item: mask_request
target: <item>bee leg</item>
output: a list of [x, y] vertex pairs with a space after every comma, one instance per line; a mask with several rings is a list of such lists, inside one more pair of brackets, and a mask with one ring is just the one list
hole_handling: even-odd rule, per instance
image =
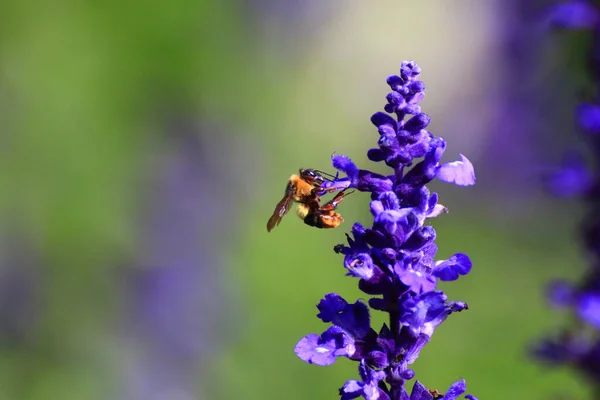
[[330, 193], [338, 192], [341, 190], [338, 188], [332, 187], [326, 188], [316, 187], [312, 189], [311, 194], [314, 196], [321, 196]]
[[320, 187], [316, 189], [318, 192], [333, 193], [337, 191], [340, 191], [340, 189], [335, 187], [331, 187], [325, 188]]
[[343, 191], [338, 193], [333, 199], [319, 208], [319, 211], [326, 212], [335, 210], [340, 203], [342, 202], [344, 197], [354, 192], [354, 190], [347, 192]]

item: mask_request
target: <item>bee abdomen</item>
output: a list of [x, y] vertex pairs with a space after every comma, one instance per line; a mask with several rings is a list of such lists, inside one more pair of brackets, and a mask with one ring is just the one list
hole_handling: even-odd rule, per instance
[[342, 216], [338, 213], [334, 213], [331, 215], [326, 215], [318, 213], [309, 213], [304, 219], [305, 224], [318, 228], [322, 229], [335, 228], [341, 224], [344, 220]]

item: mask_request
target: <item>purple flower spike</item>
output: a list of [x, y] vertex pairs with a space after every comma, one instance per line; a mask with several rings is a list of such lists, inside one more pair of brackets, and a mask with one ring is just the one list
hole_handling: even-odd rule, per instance
[[[467, 390], [463, 380], [453, 383], [445, 395], [428, 389], [417, 381], [409, 396], [405, 384], [416, 376], [411, 367], [439, 325], [451, 315], [467, 309], [466, 303], [449, 301], [444, 293], [436, 290], [438, 281], [453, 281], [471, 272], [472, 262], [466, 254], [458, 253], [446, 260], [437, 260], [436, 230], [426, 222], [446, 212], [447, 208], [438, 202], [438, 195], [425, 186], [435, 179], [463, 186], [473, 185], [475, 181], [474, 167], [462, 154], [459, 161], [440, 164], [446, 145], [444, 140], [428, 131], [432, 117], [422, 112], [418, 103], [424, 98], [425, 84], [419, 80], [421, 69], [414, 61], [402, 62], [399, 75], [388, 76], [387, 81], [392, 91], [386, 97], [385, 112], [376, 112], [370, 118], [377, 131], [376, 147], [367, 151], [368, 158], [375, 162], [383, 162], [391, 169], [386, 176], [361, 168], [347, 156], [338, 154], [332, 156], [332, 164], [342, 175], [324, 183], [325, 188], [344, 190], [349, 188], [370, 193], [369, 207], [373, 219], [370, 228], [355, 222], [345, 244], [335, 245], [334, 252], [343, 255], [343, 265], [347, 276], [359, 279], [358, 286], [370, 298], [366, 301], [348, 302], [336, 293], [327, 294], [318, 304], [318, 318], [332, 326], [321, 335], [307, 335], [297, 343], [296, 352], [302, 360], [319, 365], [332, 365], [339, 356], [359, 362], [359, 379], [348, 380], [339, 391], [342, 400], [360, 398], [372, 400], [414, 400], [455, 399]], [[389, 321], [377, 330], [371, 326], [371, 314], [374, 310], [388, 313]]]
[[[541, 362], [552, 367], [566, 367], [580, 374], [591, 387], [589, 393], [597, 393], [600, 386], [600, 102], [597, 97], [593, 102], [588, 97], [574, 111], [575, 119], [585, 142], [581, 149], [572, 149], [567, 152], [559, 166], [544, 178], [549, 192], [558, 197], [578, 197], [587, 210], [582, 226], [580, 237], [590, 262], [588, 270], [576, 283], [559, 280], [550, 283], [547, 294], [550, 305], [564, 313], [568, 313], [567, 323], [552, 334], [532, 345], [532, 355]], [[579, 90], [596, 94], [600, 85], [600, 41], [600, 7], [597, 1], [570, 0], [556, 5], [549, 9], [550, 21], [555, 25], [570, 29], [589, 29], [590, 43], [585, 60], [577, 61], [571, 65], [587, 66], [594, 86]], [[576, 266], [569, 262], [564, 268], [572, 269]], [[569, 73], [581, 73], [572, 69]]]

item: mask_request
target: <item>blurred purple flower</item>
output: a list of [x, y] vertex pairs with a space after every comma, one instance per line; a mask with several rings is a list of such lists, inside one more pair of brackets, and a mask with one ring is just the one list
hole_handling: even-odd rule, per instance
[[586, 193], [592, 187], [593, 181], [593, 177], [592, 172], [589, 168], [582, 154], [576, 151], [572, 151], [565, 155], [561, 165], [557, 169], [550, 173], [545, 178], [545, 183], [548, 191], [552, 194], [558, 197], [569, 197], [580, 196]]
[[131, 376], [125, 398], [149, 400], [171, 398], [191, 399], [196, 397], [202, 357], [215, 351], [220, 340], [215, 326], [219, 325], [219, 315], [224, 315], [227, 307], [219, 275], [219, 228], [228, 218], [226, 197], [220, 193], [219, 179], [204, 162], [201, 131], [192, 127], [177, 127], [171, 130], [166, 144], [168, 156], [158, 162], [152, 176], [157, 176], [156, 185], [146, 197], [148, 208], [144, 210], [145, 232], [137, 267], [133, 271], [128, 292], [132, 295], [133, 307], [128, 332], [140, 352], [135, 356], [130, 369]]
[[[340, 390], [341, 400], [358, 398], [403, 400], [432, 399], [456, 399], [466, 391], [466, 383], [460, 380], [453, 384], [444, 395], [429, 391], [417, 380], [409, 396], [405, 383], [416, 375], [409, 367], [416, 359], [439, 325], [451, 314], [467, 309], [466, 303], [449, 301], [443, 292], [435, 290], [438, 281], [453, 281], [470, 272], [472, 265], [468, 255], [458, 253], [445, 260], [435, 260], [437, 250], [435, 229], [424, 222], [448, 210], [439, 204], [437, 194], [430, 192], [426, 185], [434, 179], [463, 186], [473, 185], [476, 181], [473, 166], [467, 158], [460, 154], [461, 160], [443, 163], [442, 158], [446, 144], [442, 138], [434, 135], [426, 129], [432, 119], [422, 112], [419, 103], [424, 96], [425, 84], [418, 79], [422, 68], [412, 61], [402, 62], [399, 74], [386, 78], [392, 91], [387, 97], [386, 111], [394, 116], [381, 112], [375, 113], [371, 118], [379, 133], [378, 147], [368, 151], [369, 160], [386, 163], [392, 170], [390, 175], [384, 176], [358, 167], [348, 156], [336, 155], [332, 158], [333, 166], [347, 176], [324, 184], [344, 191], [349, 188], [371, 193], [370, 209], [373, 216], [373, 227], [367, 228], [356, 222], [352, 228], [352, 236], [347, 235], [348, 245], [338, 244], [333, 250], [343, 255], [347, 275], [359, 278], [359, 288], [371, 297], [367, 304], [360, 301], [351, 304], [336, 293], [327, 294], [318, 305], [320, 320], [333, 325], [320, 335], [310, 334], [299, 341], [294, 351], [304, 361], [319, 365], [331, 365], [337, 357], [345, 357], [359, 362], [360, 380], [348, 380]], [[383, 311], [389, 315], [389, 325], [385, 324], [376, 331], [371, 327], [370, 310]]]
[[39, 266], [38, 254], [29, 247], [27, 238], [20, 235], [8, 233], [2, 236], [3, 241], [0, 259], [0, 342], [8, 346], [12, 346], [26, 344], [35, 337], [35, 328], [43, 312], [43, 307], [40, 291], [43, 287]]
[[581, 0], [571, 0], [556, 4], [548, 8], [546, 16], [548, 23], [555, 27], [570, 29], [583, 29], [592, 28], [598, 23], [600, 15], [597, 8], [589, 1]]
[[[583, 228], [583, 238], [586, 250], [590, 257], [591, 264], [586, 274], [577, 283], [555, 282], [551, 285], [548, 295], [552, 305], [570, 311], [573, 316], [573, 323], [562, 329], [560, 333], [552, 335], [536, 343], [533, 347], [533, 354], [539, 360], [553, 366], [570, 366], [587, 378], [597, 392], [600, 387], [600, 189], [600, 106], [598, 101], [590, 102], [586, 101], [575, 109], [575, 118], [587, 144], [586, 148], [588, 157], [582, 152], [573, 151], [567, 155], [561, 167], [548, 177], [546, 181], [552, 193], [561, 196], [578, 196], [586, 201], [589, 207]], [[600, 86], [600, 65], [597, 58], [600, 33], [600, 25], [598, 20], [599, 10], [594, 3], [580, 0], [573, 0], [551, 7], [548, 13], [554, 25], [571, 29], [589, 29], [595, 39], [592, 43], [587, 64], [591, 68], [590, 72], [595, 81], [597, 90]]]

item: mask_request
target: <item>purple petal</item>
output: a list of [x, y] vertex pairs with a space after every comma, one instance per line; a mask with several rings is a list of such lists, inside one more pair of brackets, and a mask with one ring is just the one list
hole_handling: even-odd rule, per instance
[[295, 347], [295, 352], [299, 358], [308, 363], [323, 366], [331, 365], [336, 361], [336, 357], [334, 353], [336, 349], [333, 340], [326, 343], [320, 343], [320, 337], [315, 334], [309, 334], [300, 340]]
[[395, 268], [395, 271], [399, 278], [402, 283], [410, 288], [411, 291], [418, 294], [434, 290], [436, 286], [436, 282], [435, 278], [429, 275], [418, 272], [410, 270], [406, 270], [402, 268]]
[[442, 400], [454, 400], [464, 393], [466, 390], [466, 384], [465, 380], [460, 380], [451, 385], [450, 387], [446, 393], [441, 399]]
[[406, 78], [416, 79], [419, 75], [421, 72], [421, 68], [415, 63], [417, 62], [410, 60], [412, 61], [403, 61], [400, 68], [400, 73], [402, 77], [408, 77]]
[[384, 151], [382, 149], [378, 148], [371, 148], [373, 149], [369, 149], [367, 153], [367, 157], [372, 161], [376, 162], [380, 162], [386, 159], [386, 155]]
[[411, 393], [410, 400], [433, 400], [433, 395], [429, 392], [427, 388], [418, 381], [417, 380], [414, 384], [413, 388]]
[[414, 81], [407, 85], [407, 86], [409, 90], [413, 93], [417, 93], [422, 92], [425, 90], [425, 83], [421, 81]]
[[359, 301], [358, 301], [353, 304], [349, 304], [343, 312], [336, 317], [333, 321], [334, 324], [342, 328], [355, 338], [360, 339], [364, 338], [370, 332], [370, 318], [369, 309], [367, 305]]
[[453, 183], [460, 186], [467, 186], [474, 185], [476, 180], [473, 165], [464, 155], [460, 154], [461, 161], [456, 161], [443, 164], [438, 167], [437, 175], [438, 179], [448, 183]]
[[443, 213], [447, 213], [448, 209], [444, 206], [440, 204], [437, 204], [438, 198], [437, 193], [433, 193], [429, 198], [427, 202], [427, 206], [425, 214], [425, 218], [434, 218], [438, 216]]
[[[325, 181], [321, 186], [321, 187], [331, 189], [331, 188], [335, 188], [336, 190], [341, 191], [348, 188], [352, 183], [350, 179], [348, 178], [343, 178], [341, 179], [337, 179], [333, 181]], [[318, 195], [322, 195], [325, 194], [324, 190], [323, 192], [322, 192]]]
[[376, 350], [369, 352], [366, 358], [369, 364], [377, 368], [385, 368], [389, 365], [389, 361], [386, 353], [382, 351], [381, 351]]
[[434, 268], [433, 275], [443, 281], [452, 281], [458, 279], [459, 275], [465, 275], [469, 273], [472, 267], [472, 263], [468, 256], [462, 253], [456, 253], [447, 260], [437, 262]]
[[364, 170], [360, 170], [357, 174], [357, 181], [356, 188], [361, 191], [368, 191], [376, 193], [379, 193], [387, 191], [391, 191], [393, 187], [393, 182], [388, 178], [384, 176], [370, 171]]
[[365, 387], [363, 395], [365, 399], [366, 400], [390, 400], [390, 397], [381, 389], [377, 386], [377, 385], [373, 384]]
[[317, 316], [319, 318], [326, 323], [332, 322], [338, 313], [342, 312], [348, 304], [346, 300], [336, 293], [329, 293], [321, 300], [317, 306], [320, 312]]
[[400, 89], [404, 83], [403, 79], [396, 75], [390, 75], [392, 76], [388, 76], [387, 80], [386, 80], [391, 89], [395, 91]]
[[404, 362], [408, 365], [413, 364], [417, 359], [420, 353], [420, 352], [429, 341], [430, 336], [423, 334], [419, 335], [415, 343], [405, 352], [404, 357]]
[[349, 357], [353, 355], [356, 350], [353, 337], [351, 337], [338, 327], [332, 326], [320, 336], [314, 334], [310, 334], [301, 339], [297, 344], [295, 348], [295, 352], [300, 359], [309, 363], [324, 366], [333, 364], [338, 356], [344, 356]]
[[395, 132], [391, 132], [391, 128], [387, 127], [381, 127], [379, 131], [380, 137], [377, 143], [379, 147], [388, 151], [392, 151], [398, 147], [398, 143]]
[[382, 112], [378, 112], [374, 114], [373, 114], [371, 118], [371, 122], [380, 129], [382, 126], [386, 126], [390, 128], [393, 128], [393, 132], [395, 133], [397, 129], [397, 122], [394, 118], [387, 114]]
[[437, 193], [432, 193], [427, 200], [427, 209], [430, 210], [434, 208], [438, 201], [438, 197]]
[[412, 208], [405, 208], [398, 210], [385, 210], [376, 216], [374, 223], [374, 225], [385, 230], [389, 235], [393, 235], [397, 231], [398, 225], [401, 222], [412, 212]]
[[370, 210], [373, 216], [376, 217], [378, 216], [385, 211], [383, 204], [380, 200], [374, 200], [370, 202]]
[[419, 132], [423, 129], [428, 126], [432, 118], [426, 114], [422, 113], [414, 116], [407, 121], [403, 127], [403, 129], [412, 132]]
[[400, 210], [400, 201], [397, 196], [393, 191], [389, 191], [382, 193], [379, 195], [379, 199], [382, 203], [385, 209], [388, 210]]
[[419, 105], [415, 104], [410, 104], [402, 108], [402, 112], [403, 111], [408, 114], [416, 115], [420, 113], [421, 113], [421, 108]]
[[403, 297], [400, 301], [400, 308], [402, 311], [401, 319], [402, 324], [410, 328], [414, 335], [421, 334], [431, 336], [436, 328], [452, 313], [452, 304], [446, 303], [447, 297], [441, 292], [436, 292], [430, 291], [416, 297]]
[[361, 253], [357, 255], [350, 255], [346, 256], [344, 262], [344, 266], [348, 271], [348, 275], [360, 278], [368, 281], [372, 279], [375, 273], [374, 269], [375, 267], [373, 263], [372, 259], [368, 253]]
[[347, 303], [342, 297], [335, 293], [330, 293], [324, 297], [316, 307], [321, 311], [317, 316], [325, 323], [331, 323], [347, 332], [352, 336], [356, 338], [362, 338], [370, 331], [370, 319], [368, 306], [359, 301], [353, 304]]
[[357, 398], [362, 396], [364, 383], [354, 380], [349, 380], [340, 388], [341, 400], [349, 400]]
[[365, 237], [366, 242], [373, 247], [378, 248], [383, 248], [389, 246], [390, 242], [383, 233], [377, 230], [369, 228], [366, 232]]
[[350, 178], [351, 182], [351, 186], [354, 187], [358, 178], [359, 170], [350, 158], [344, 155], [339, 154], [332, 156], [332, 161], [333, 167], [343, 172]]

